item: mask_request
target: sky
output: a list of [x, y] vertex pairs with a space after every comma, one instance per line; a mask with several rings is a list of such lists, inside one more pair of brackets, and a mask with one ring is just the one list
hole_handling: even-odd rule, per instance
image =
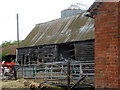
[[5, 41], [11, 41], [17, 40], [17, 23], [16, 14], [20, 15], [19, 16], [19, 36], [20, 40], [24, 40], [31, 31], [35, 26], [36, 24], [41, 23], [47, 22], [52, 20], [57, 19], [61, 17], [61, 11], [65, 9], [71, 5], [72, 4], [81, 3], [87, 5], [87, 7], [91, 6], [91, 4], [96, 0], [0, 0], [0, 44]]

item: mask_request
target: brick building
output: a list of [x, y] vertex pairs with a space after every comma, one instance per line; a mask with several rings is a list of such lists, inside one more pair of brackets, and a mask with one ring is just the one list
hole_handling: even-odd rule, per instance
[[[88, 10], [91, 14], [87, 16], [94, 18], [95, 20], [95, 87], [98, 88], [103, 88], [101, 89], [109, 88], [110, 90], [117, 89], [119, 90], [120, 88], [120, 2], [117, 2], [120, 0], [115, 0], [115, 2], [96, 2], [91, 6], [89, 10]], [[103, 0], [101, 1], [106, 1], [104, 0]], [[99, 1], [101, 0], [97, 0]], [[110, 0], [106, 0], [108, 1]]]

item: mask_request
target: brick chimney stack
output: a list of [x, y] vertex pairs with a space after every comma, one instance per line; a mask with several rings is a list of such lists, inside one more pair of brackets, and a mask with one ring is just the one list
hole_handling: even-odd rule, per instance
[[95, 17], [95, 88], [110, 88], [110, 90], [113, 89], [120, 89], [120, 2], [103, 2], [99, 8], [97, 8], [97, 15]]

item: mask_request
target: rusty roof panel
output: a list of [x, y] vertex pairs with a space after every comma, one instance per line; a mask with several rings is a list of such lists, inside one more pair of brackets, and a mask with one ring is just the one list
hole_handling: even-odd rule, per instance
[[37, 45], [52, 44], [63, 43], [67, 42], [78, 41], [85, 40], [94, 39], [94, 20], [83, 15], [87, 14], [85, 13], [81, 13], [81, 14], [59, 19], [51, 21], [45, 23], [37, 24], [33, 30], [31, 32], [21, 44], [20, 46], [23, 47], [35, 46]]
[[7, 51], [9, 52], [5, 55], [16, 55], [16, 51], [17, 45], [9, 45], [11, 46], [1, 47], [0, 48], [0, 54], [5, 53], [3, 52]]

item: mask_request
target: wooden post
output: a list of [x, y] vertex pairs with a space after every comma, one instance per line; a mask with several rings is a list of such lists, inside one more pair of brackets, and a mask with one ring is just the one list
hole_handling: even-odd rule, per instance
[[67, 68], [67, 78], [68, 84], [67, 88], [69, 89], [70, 81], [70, 71], [71, 73], [70, 68], [70, 61], [68, 61], [67, 65], [68, 63]]
[[15, 80], [17, 80], [17, 72], [14, 67], [15, 66], [11, 66], [13, 67], [14, 75]]
[[35, 68], [35, 75], [34, 73], [35, 77], [35, 81], [36, 83], [36, 78], [37, 74], [36, 76], [37, 73], [36, 68], [37, 70], [36, 66], [36, 64], [34, 70]]
[[35, 65], [33, 65], [33, 77], [35, 83]]

